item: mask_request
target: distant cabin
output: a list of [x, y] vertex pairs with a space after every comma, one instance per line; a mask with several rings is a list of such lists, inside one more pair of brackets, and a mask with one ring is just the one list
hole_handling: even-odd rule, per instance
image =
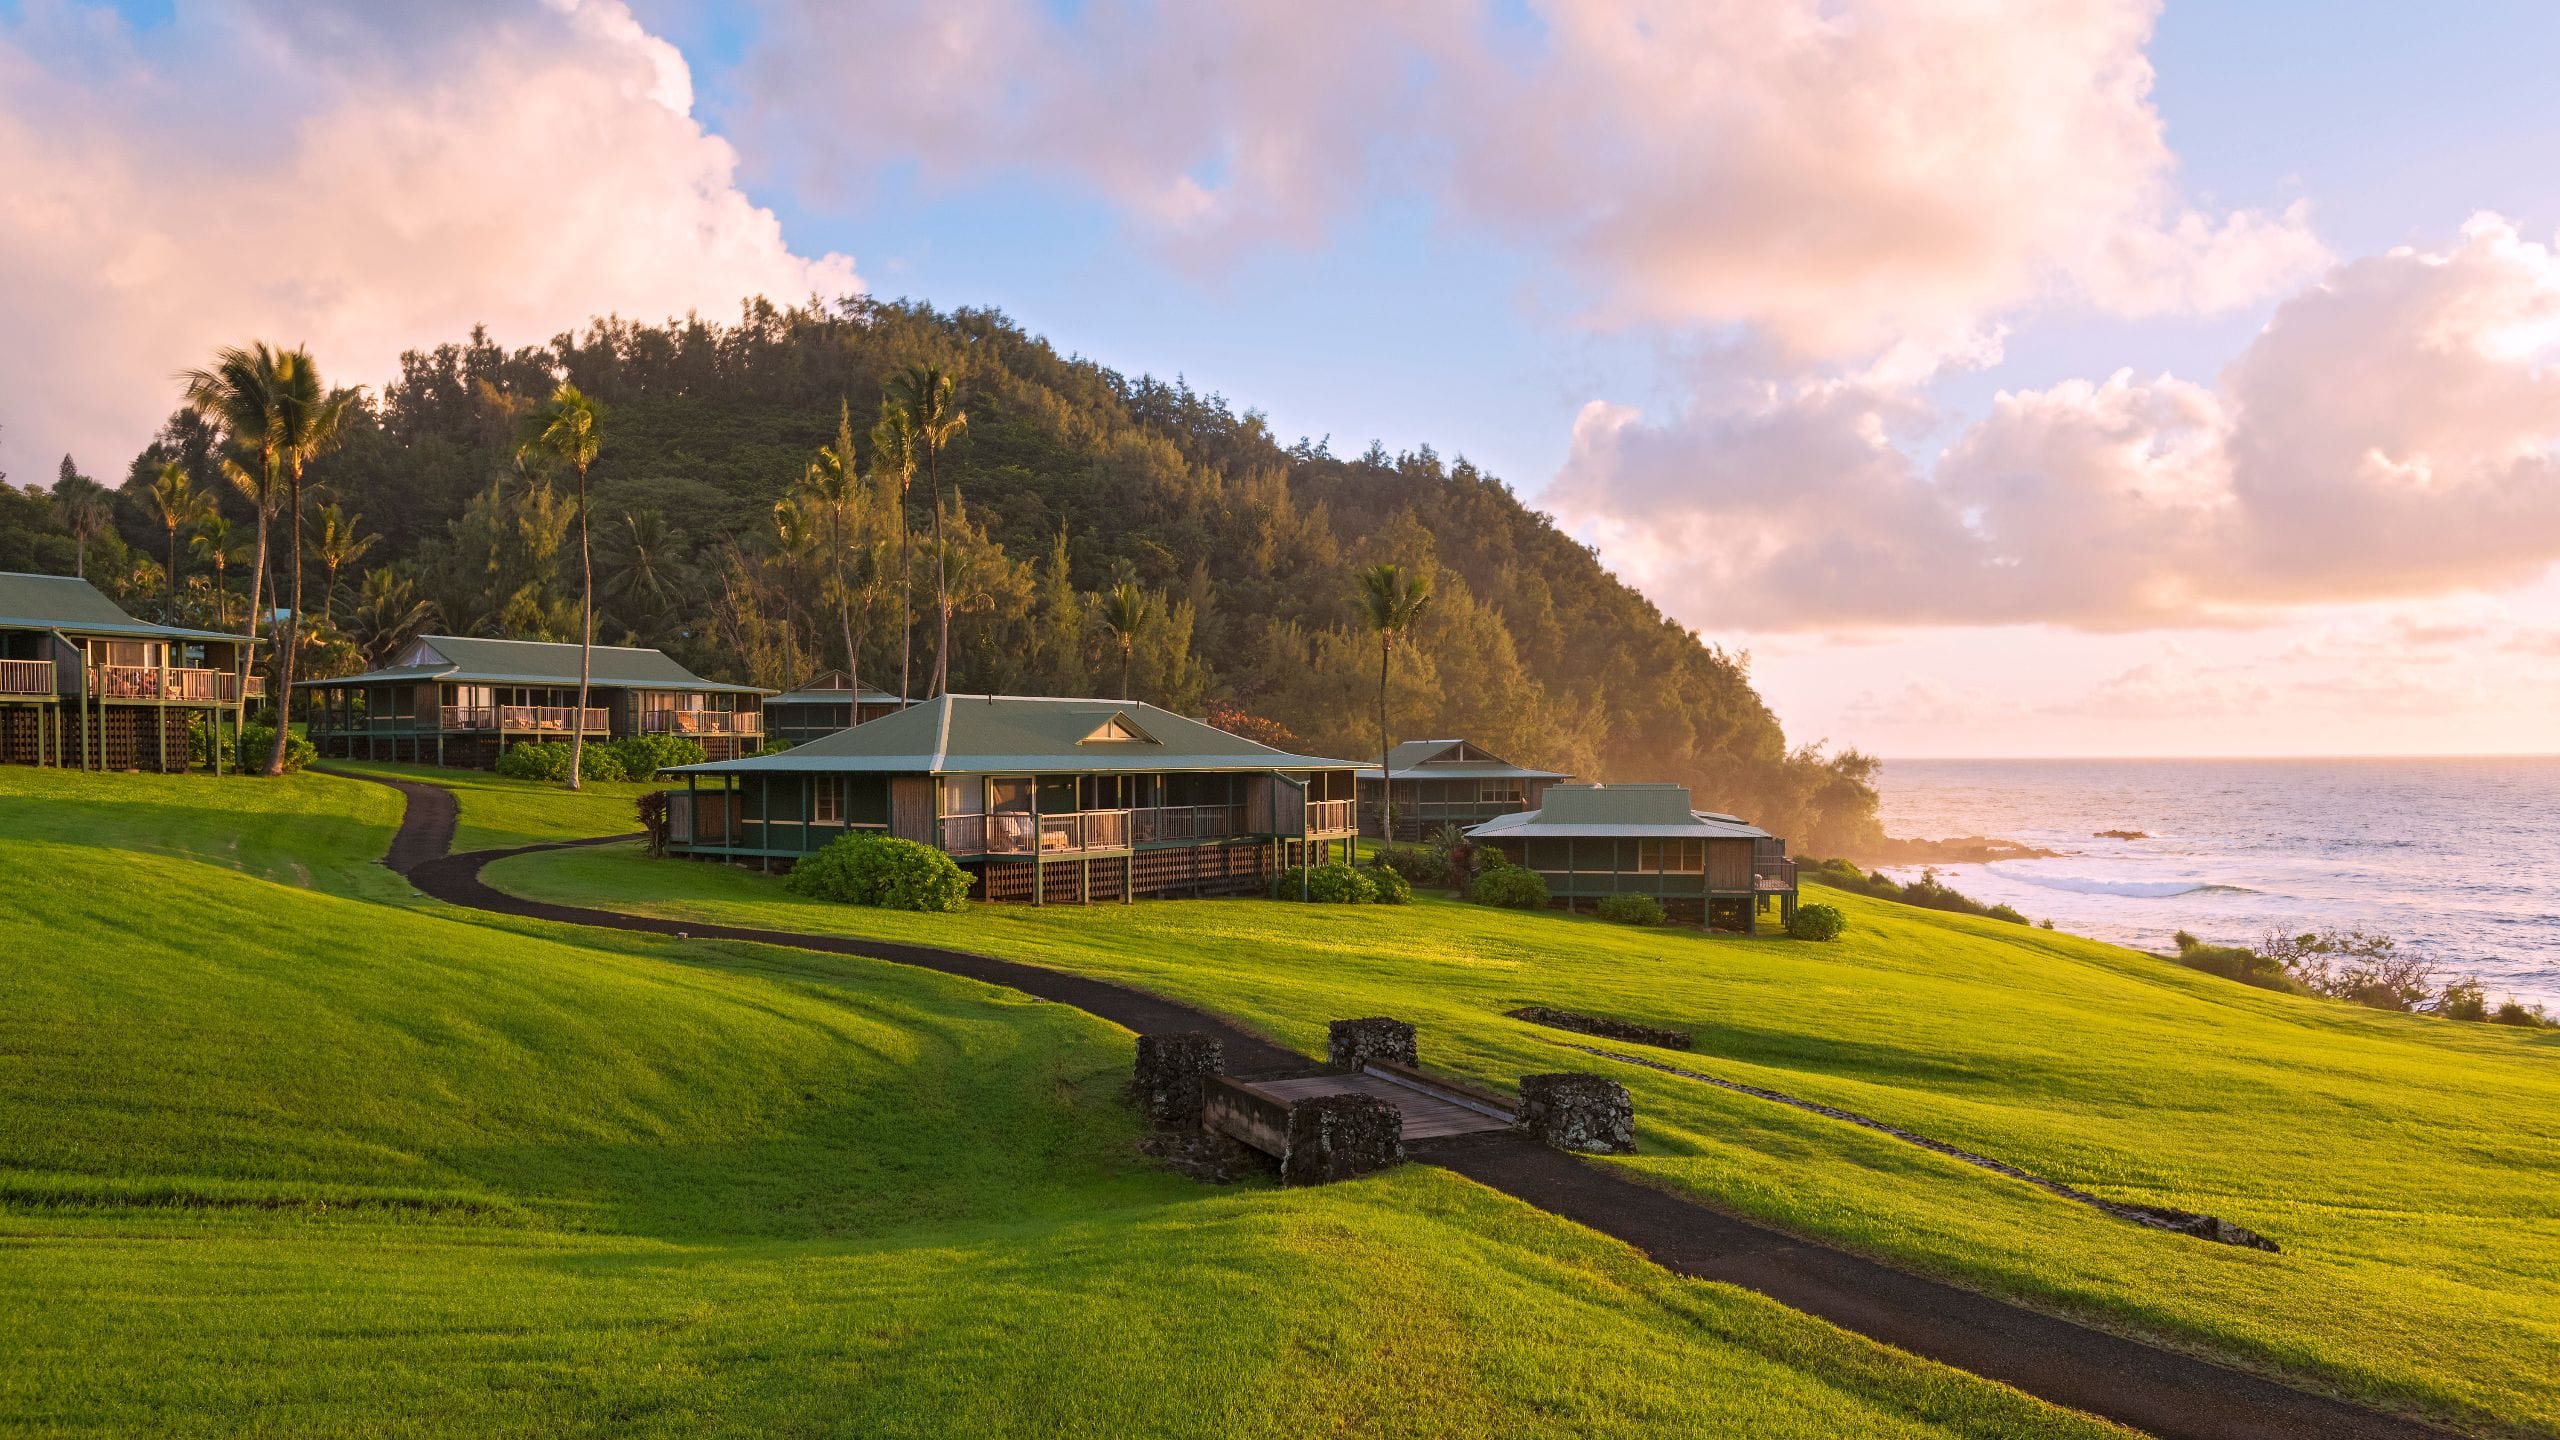
[[[146, 622], [133, 618], [82, 578], [0, 572], [0, 762], [110, 770], [184, 771], [190, 764], [189, 725], [200, 718], [217, 728], [241, 696], [244, 637]], [[246, 683], [250, 699], [261, 695], [263, 681], [251, 675]]]
[[1611, 895], [1633, 892], [1654, 895], [1673, 919], [1755, 933], [1762, 909], [1775, 901], [1781, 923], [1792, 919], [1798, 901], [1795, 868], [1781, 839], [1732, 815], [1692, 809], [1690, 790], [1675, 784], [1557, 785], [1548, 788], [1540, 808], [1497, 818], [1472, 828], [1469, 838], [1542, 875], [1554, 905], [1586, 912]]
[[562, 740], [581, 730], [590, 741], [644, 734], [675, 734], [699, 741], [710, 758], [731, 758], [756, 752], [763, 744], [762, 688], [704, 680], [656, 649], [593, 646], [588, 708], [578, 713], [579, 645], [428, 634], [412, 642], [385, 668], [363, 674], [297, 682], [309, 705], [309, 737], [324, 756], [490, 769], [507, 747], [523, 740]]
[[856, 688], [846, 671], [826, 671], [807, 683], [763, 700], [766, 734], [770, 740], [797, 745], [888, 715], [905, 706], [903, 699], [872, 687]]
[[1385, 800], [1392, 793], [1396, 840], [1414, 841], [1447, 824], [1464, 829], [1504, 815], [1535, 808], [1549, 785], [1572, 778], [1569, 774], [1516, 766], [1463, 739], [1407, 741], [1391, 748], [1385, 771], [1369, 765], [1358, 772], [1361, 834], [1375, 839], [1383, 835]]
[[1131, 701], [1017, 696], [941, 696], [776, 754], [684, 767], [667, 772], [684, 786], [670, 795], [670, 852], [779, 869], [849, 833], [875, 833], [937, 846], [977, 878], [976, 899], [1044, 904], [1131, 900], [1138, 897], [1260, 894], [1284, 866], [1349, 858], [1355, 842], [1353, 762], [1288, 753], [1153, 706]]

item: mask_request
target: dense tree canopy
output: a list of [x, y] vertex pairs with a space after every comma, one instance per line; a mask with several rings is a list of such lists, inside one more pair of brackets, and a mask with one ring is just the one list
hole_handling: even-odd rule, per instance
[[[482, 334], [405, 356], [401, 378], [350, 416], [341, 444], [309, 466], [314, 495], [378, 529], [341, 618], [309, 617], [305, 673], [339, 672], [377, 659], [428, 622], [462, 632], [570, 641], [579, 631], [570, 475], [517, 445], [526, 415], [566, 381], [596, 400], [604, 415], [590, 479], [601, 642], [660, 645], [706, 675], [784, 686], [843, 664], [849, 628], [865, 680], [894, 689], [902, 657], [898, 567], [911, 574], [915, 685], [926, 682], [940, 585], [951, 590], [951, 689], [1113, 695], [1126, 683], [1137, 698], [1220, 719], [1319, 753], [1356, 757], [1375, 751], [1378, 645], [1361, 618], [1358, 572], [1388, 562], [1429, 578], [1434, 598], [1392, 657], [1391, 710], [1402, 737], [1465, 736], [1515, 760], [1602, 779], [1685, 781], [1704, 805], [1742, 812], [1818, 852], [1858, 849], [1875, 834], [1871, 760], [1789, 747], [1739, 659], [1671, 621], [1495, 478], [1430, 451], [1339, 457], [1322, 443], [1281, 444], [1258, 414], [1188, 388], [1066, 357], [995, 312], [858, 299], [788, 310], [752, 301], [736, 324], [602, 322], [543, 346], [506, 351]], [[256, 513], [222, 474], [215, 428], [181, 410], [130, 467], [107, 528], [84, 551], [91, 576], [156, 613], [167, 537], [150, 482], [172, 460], [245, 531]], [[939, 453], [940, 511], [895, 424], [870, 425], [894, 377], [920, 366], [949, 375], [966, 422]], [[32, 488], [0, 495], [0, 565], [67, 572], [83, 554], [53, 498]], [[203, 564], [179, 582], [179, 613], [211, 621], [226, 601]], [[821, 463], [858, 466], [869, 484], [811, 481]]]

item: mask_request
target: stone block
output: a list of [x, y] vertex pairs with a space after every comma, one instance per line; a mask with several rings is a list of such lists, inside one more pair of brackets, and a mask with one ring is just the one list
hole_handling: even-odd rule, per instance
[[1518, 1127], [1532, 1138], [1556, 1148], [1604, 1154], [1626, 1154], [1635, 1152], [1632, 1099], [1622, 1084], [1597, 1074], [1566, 1072], [1524, 1076], [1522, 1082]]
[[1202, 1077], [1223, 1074], [1223, 1046], [1216, 1037], [1196, 1032], [1138, 1036], [1131, 1093], [1152, 1126], [1161, 1129], [1197, 1129], [1202, 1122]]
[[1386, 1016], [1332, 1021], [1328, 1030], [1328, 1067], [1344, 1071], [1356, 1070], [1364, 1061], [1381, 1060], [1416, 1068], [1418, 1064], [1415, 1030], [1412, 1025]]
[[1280, 1159], [1281, 1184], [1293, 1186], [1318, 1184], [1366, 1174], [1400, 1162], [1404, 1157], [1401, 1114], [1394, 1105], [1380, 1098], [1362, 1094], [1322, 1095], [1295, 1102], [1289, 1107], [1287, 1145]]

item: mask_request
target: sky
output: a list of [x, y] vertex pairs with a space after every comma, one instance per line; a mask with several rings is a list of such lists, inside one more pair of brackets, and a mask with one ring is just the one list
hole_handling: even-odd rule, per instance
[[174, 404], [173, 372], [248, 336], [306, 343], [339, 380], [380, 384], [401, 352], [486, 323], [503, 343], [535, 343], [594, 314], [730, 316], [743, 296], [867, 293], [1000, 308], [1069, 352], [1220, 393], [1340, 452], [1428, 445], [1498, 474], [1704, 639], [1742, 654], [1793, 739], [1909, 756], [2560, 752], [2560, 254], [2560, 114], [2543, 99], [2560, 44], [2560, 6], [2113, 0], [1236, 0], [1216, 7], [1115, 0], [462, 0], [449, 4], [0, 1], [0, 472], [43, 482], [63, 452], [112, 477]]

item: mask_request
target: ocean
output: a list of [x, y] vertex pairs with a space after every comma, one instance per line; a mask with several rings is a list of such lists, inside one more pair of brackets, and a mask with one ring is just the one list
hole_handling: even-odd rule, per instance
[[[1911, 760], [1886, 762], [1880, 779], [1885, 832], [1900, 837], [1990, 836], [2062, 852], [2060, 858], [1937, 866], [1947, 884], [1985, 903], [2005, 903], [2069, 932], [2166, 952], [2180, 928], [2215, 942], [2253, 944], [2270, 932], [2346, 926], [2385, 933], [2436, 961], [2446, 975], [2477, 973], [2494, 1002], [2509, 995], [2560, 1007], [2560, 758], [2294, 760]], [[2142, 831], [2145, 840], [2099, 839], [2103, 830]], [[1887, 873], [1910, 879], [1920, 867], [1893, 867]]]

